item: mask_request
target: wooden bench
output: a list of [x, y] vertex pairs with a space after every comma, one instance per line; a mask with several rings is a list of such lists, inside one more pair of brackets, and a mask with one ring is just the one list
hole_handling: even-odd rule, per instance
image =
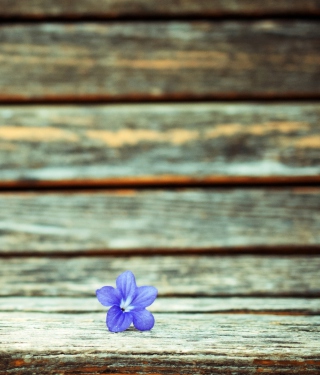
[[[155, 0], [50, 0], [36, 1], [0, 0], [0, 375], [61, 374], [65, 375], [132, 374], [206, 375], [215, 374], [320, 374], [320, 80], [320, 1], [200, 0], [161, 1]], [[109, 333], [105, 325], [105, 308], [95, 299], [95, 290], [105, 285], [114, 285], [117, 275], [128, 269], [135, 273], [138, 284], [158, 287], [159, 297], [150, 308], [157, 321], [152, 331], [140, 332], [133, 328], [118, 334]]]

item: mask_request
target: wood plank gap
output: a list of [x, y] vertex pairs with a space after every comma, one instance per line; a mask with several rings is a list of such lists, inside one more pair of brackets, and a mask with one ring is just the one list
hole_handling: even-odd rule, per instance
[[172, 104], [177, 103], [188, 103], [209, 102], [213, 103], [226, 102], [235, 103], [244, 102], [260, 102], [276, 103], [285, 101], [300, 102], [311, 102], [320, 101], [320, 94], [306, 93], [302, 93], [299, 91], [281, 93], [271, 92], [244, 94], [239, 92], [227, 93], [219, 92], [205, 95], [194, 93], [165, 93], [163, 96], [150, 94], [134, 94], [120, 95], [96, 94], [92, 95], [88, 94], [82, 95], [43, 95], [38, 98], [33, 98], [20, 95], [4, 94], [0, 94], [0, 105], [66, 105], [75, 105], [79, 104], [86, 105], [117, 104], [131, 104], [168, 103]]
[[259, 177], [245, 176], [216, 176], [200, 178], [185, 177], [181, 176], [147, 177], [140, 176], [134, 177], [94, 179], [88, 179], [82, 180], [78, 179], [68, 180], [28, 180], [0, 181], [0, 192], [23, 192], [30, 191], [53, 192], [58, 191], [62, 192], [73, 191], [84, 191], [93, 192], [97, 190], [132, 189], [145, 190], [143, 189], [153, 190], [166, 189], [171, 190], [180, 189], [197, 188], [208, 189], [221, 188], [226, 189], [245, 188], [286, 188], [295, 186], [298, 187], [317, 187], [320, 183], [320, 176], [315, 175], [311, 176], [263, 176]]
[[289, 20], [306, 21], [319, 21], [320, 17], [320, 9], [312, 13], [304, 12], [286, 13], [288, 12], [262, 14], [254, 13], [239, 14], [225, 13], [188, 13], [188, 12], [177, 14], [160, 13], [156, 15], [151, 13], [142, 15], [123, 15], [119, 16], [111, 14], [97, 14], [93, 15], [87, 14], [68, 14], [68, 13], [57, 15], [44, 15], [28, 14], [24, 15], [14, 14], [12, 15], [0, 14], [0, 18], [1, 24], [28, 24], [51, 23], [56, 24], [68, 22], [76, 24], [85, 22], [106, 23], [116, 23], [155, 22], [168, 22], [173, 21], [177, 22], [202, 21], [213, 21], [217, 22], [222, 21], [253, 21], [276, 20], [285, 21]]
[[[244, 99], [240, 99], [232, 97], [229, 97], [225, 99], [215, 99], [209, 98], [207, 101], [200, 98], [194, 97], [184, 99], [177, 98], [174, 100], [167, 100], [164, 98], [148, 98], [144, 100], [138, 99], [132, 103], [135, 105], [137, 101], [141, 105], [156, 104], [158, 103], [162, 105], [189, 104], [195, 103], [208, 104], [241, 104], [245, 105], [256, 104], [280, 104], [285, 105], [296, 104], [307, 104], [316, 105], [320, 103], [320, 99], [316, 95], [314, 100], [305, 97], [299, 98], [281, 99], [280, 103], [278, 99], [273, 99], [270, 96], [264, 99], [244, 97]], [[62, 106], [78, 105], [78, 102], [70, 103], [58, 98], [57, 101], [52, 100], [48, 101], [37, 98], [32, 98], [26, 99], [21, 102], [19, 98], [16, 102], [14, 100], [10, 100], [10, 102], [2, 103], [0, 96], [0, 105], [26, 107], [41, 105], [51, 106], [53, 107], [57, 105]], [[94, 100], [86, 102], [81, 100], [81, 104], [87, 105], [91, 107], [99, 107], [105, 105], [110, 105], [109, 101], [101, 100]], [[133, 100], [120, 100], [113, 97], [111, 105], [130, 105]]]
[[278, 256], [288, 255], [289, 256], [302, 256], [315, 255], [320, 257], [320, 245], [306, 245], [304, 246], [267, 246], [221, 247], [199, 248], [162, 248], [128, 249], [100, 249], [71, 251], [64, 251], [62, 254], [61, 251], [45, 251], [43, 252], [26, 250], [22, 251], [15, 250], [10, 253], [0, 253], [0, 259], [13, 258], [30, 258], [28, 257], [42, 258], [43, 256], [51, 258], [74, 258], [86, 256], [87, 257], [95, 257], [97, 256], [105, 258], [117, 256], [125, 257], [137, 256], [152, 257], [156, 255], [182, 257], [186, 255], [192, 255], [223, 256], [227, 257], [231, 255], [234, 256], [251, 255], [256, 256], [265, 256], [267, 257], [271, 255]]
[[[223, 313], [231, 315], [262, 315], [283, 316], [320, 316], [320, 311], [316, 312], [312, 312], [305, 310], [290, 311], [282, 310], [264, 310], [256, 311], [246, 309], [242, 310], [221, 310], [213, 311], [201, 312], [201, 314], [208, 315], [215, 315]], [[33, 310], [32, 313], [36, 313], [48, 315], [53, 314], [59, 314], [72, 315], [76, 313], [78, 315], [86, 314], [89, 312], [69, 311], [62, 310], [58, 312], [45, 312], [37, 310]], [[173, 312], [169, 313], [177, 316], [182, 315], [190, 315], [197, 314], [200, 312], [197, 310], [185, 312]], [[2, 308], [1, 313], [12, 313], [12, 311], [3, 309]], [[157, 312], [157, 314], [167, 314], [167, 312]]]
[[[220, 293], [222, 294], [217, 293], [211, 294], [200, 293], [200, 292], [196, 295], [192, 296], [186, 293], [176, 293], [172, 294], [168, 293], [164, 295], [161, 295], [158, 297], [171, 299], [190, 298], [197, 300], [201, 300], [204, 298], [218, 298], [222, 299], [231, 298], [245, 299], [248, 298], [287, 299], [309, 299], [316, 300], [320, 299], [320, 292], [316, 291], [308, 292], [310, 291], [302, 292], [296, 292], [292, 291], [284, 293], [280, 292], [276, 294], [268, 293], [269, 292], [258, 293], [252, 292], [249, 294], [230, 293], [226, 294]], [[8, 296], [1, 296], [1, 298], [10, 298], [12, 297], [17, 298], [21, 296], [20, 293], [13, 293]], [[39, 294], [31, 294], [31, 297], [41, 296], [41, 298], [46, 296]], [[75, 299], [79, 297], [70, 297]], [[93, 295], [94, 291], [90, 294]], [[62, 297], [66, 297], [63, 294]], [[52, 298], [51, 296], [48, 298]], [[85, 295], [88, 296], [88, 294]]]
[[76, 19], [86, 17], [90, 17], [106, 19], [118, 19], [129, 17], [133, 19], [136, 17], [144, 18], [155, 17], [197, 17], [244, 17], [287, 16], [314, 16], [320, 14], [320, 5], [319, 0], [304, 0], [304, 2], [292, 0], [278, 0], [278, 2], [257, 0], [253, 2], [249, 0], [213, 0], [209, 1], [203, 0], [199, 0], [195, 2], [191, 0], [179, 0], [174, 2], [165, 0], [160, 2], [156, 0], [137, 0], [133, 1], [127, 0], [81, 0], [71, 3], [58, 0], [47, 0], [39, 1], [31, 0], [25, 5], [18, 0], [0, 0], [0, 13], [2, 18], [24, 18], [35, 19], [64, 18]]

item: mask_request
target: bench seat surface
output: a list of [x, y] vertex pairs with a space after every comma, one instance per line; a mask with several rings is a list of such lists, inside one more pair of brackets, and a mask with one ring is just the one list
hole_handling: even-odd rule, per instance
[[[0, 0], [0, 375], [113, 375], [320, 374], [320, 147], [319, 0], [209, 0], [82, 0], [70, 2], [63, 0]], [[114, 285], [117, 275], [128, 269], [135, 273], [138, 284], [158, 287], [159, 296], [151, 308], [157, 323], [151, 331], [140, 332], [132, 328], [114, 335], [105, 326], [106, 309], [95, 299], [95, 290], [105, 285]]]

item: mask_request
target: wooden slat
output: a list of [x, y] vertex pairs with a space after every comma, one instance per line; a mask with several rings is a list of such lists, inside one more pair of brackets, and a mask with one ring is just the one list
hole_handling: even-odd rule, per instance
[[[170, 313], [245, 313], [293, 315], [320, 315], [320, 298], [254, 298], [250, 297], [242, 298], [237, 297], [211, 298], [204, 297], [200, 298], [183, 298], [157, 298], [153, 304], [147, 309], [153, 312]], [[57, 313], [89, 313], [106, 311], [106, 308], [99, 303], [95, 297], [70, 298], [66, 297], [54, 297], [4, 297], [0, 298], [0, 312], [34, 312]]]
[[320, 97], [319, 49], [320, 25], [316, 22], [280, 21], [238, 22], [222, 22], [122, 23], [96, 24], [92, 23], [56, 24], [2, 25], [0, 29], [0, 84], [0, 101], [41, 100], [64, 100], [68, 101], [162, 99], [209, 98], [301, 98]]
[[85, 17], [112, 18], [130, 16], [146, 17], [151, 16], [183, 16], [187, 15], [198, 16], [208, 16], [249, 15], [253, 16], [268, 15], [278, 15], [299, 14], [318, 15], [320, 12], [320, 4], [319, 0], [282, 0], [275, 1], [253, 0], [199, 0], [195, 1], [191, 0], [180, 0], [176, 1], [164, 0], [160, 1], [154, 0], [81, 0], [69, 2], [61, 0], [43, 0], [40, 2], [36, 0], [21, 1], [17, 0], [0, 0], [0, 17], [26, 17], [40, 19], [49, 16], [70, 17], [74, 18], [81, 17]]
[[126, 190], [74, 193], [5, 193], [0, 196], [0, 250], [0, 254], [37, 253], [66, 253], [85, 254], [133, 252], [153, 253], [159, 251], [216, 251], [231, 250], [240, 252], [244, 250], [259, 251], [259, 246], [274, 249], [280, 246], [287, 247], [299, 247], [306, 250], [308, 246], [319, 248], [320, 242], [320, 188], [261, 189], [199, 190], [165, 191], [144, 191]]
[[201, 374], [205, 375], [233, 373], [250, 374], [256, 373], [279, 374], [320, 374], [320, 353], [319, 346], [320, 316], [306, 317], [302, 316], [296, 317], [260, 315], [228, 315], [224, 314], [211, 316], [207, 314], [155, 314], [156, 324], [152, 331], [142, 333], [132, 329], [120, 334], [112, 334], [105, 329], [105, 313], [93, 314], [67, 314], [13, 313], [0, 313], [1, 338], [0, 343], [0, 374], [19, 374], [30, 375], [35, 373], [56, 374], [102, 374]]
[[2, 258], [0, 266], [0, 293], [1, 297], [16, 296], [37, 296], [94, 297], [96, 289], [106, 285], [115, 285], [115, 278], [126, 269], [130, 269], [136, 276], [138, 285], [154, 285], [158, 290], [161, 297], [177, 296], [194, 297], [204, 296], [211, 297], [239, 296], [256, 297], [266, 296], [273, 297], [320, 297], [320, 257], [314, 256], [277, 257], [273, 256], [211, 256], [167, 256], [135, 257], [96, 257], [50, 258], [41, 257], [33, 258]]
[[34, 106], [28, 107], [0, 106], [0, 186], [32, 186], [44, 184], [98, 184], [199, 182], [228, 182], [255, 178], [259, 181], [297, 178], [303, 181], [307, 178], [320, 179], [320, 104], [312, 104], [217, 104], [200, 104], [156, 105], [69, 106]]

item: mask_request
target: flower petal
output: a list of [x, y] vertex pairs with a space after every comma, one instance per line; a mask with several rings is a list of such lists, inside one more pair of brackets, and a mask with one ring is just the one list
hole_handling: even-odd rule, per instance
[[151, 330], [155, 324], [155, 320], [152, 314], [148, 310], [142, 309], [140, 310], [135, 310], [131, 311], [131, 312], [133, 319], [133, 323], [136, 328], [141, 331]]
[[134, 295], [137, 287], [136, 284], [135, 278], [132, 272], [130, 271], [125, 271], [125, 272], [118, 276], [117, 280], [116, 278], [116, 283], [117, 287], [121, 294], [121, 296], [125, 301], [129, 298], [133, 298]]
[[154, 301], [157, 296], [158, 291], [155, 287], [149, 286], [147, 286], [137, 287], [135, 296], [130, 305], [135, 307], [136, 308], [144, 308], [151, 305]]
[[119, 291], [118, 291], [114, 288], [110, 286], [105, 286], [96, 291], [96, 295], [99, 301], [102, 305], [107, 306], [120, 305], [121, 297]]
[[109, 310], [107, 314], [106, 324], [107, 324], [108, 329], [112, 332], [120, 332], [126, 330], [131, 324], [133, 320], [132, 314], [129, 312], [123, 312], [119, 306], [112, 306]]

